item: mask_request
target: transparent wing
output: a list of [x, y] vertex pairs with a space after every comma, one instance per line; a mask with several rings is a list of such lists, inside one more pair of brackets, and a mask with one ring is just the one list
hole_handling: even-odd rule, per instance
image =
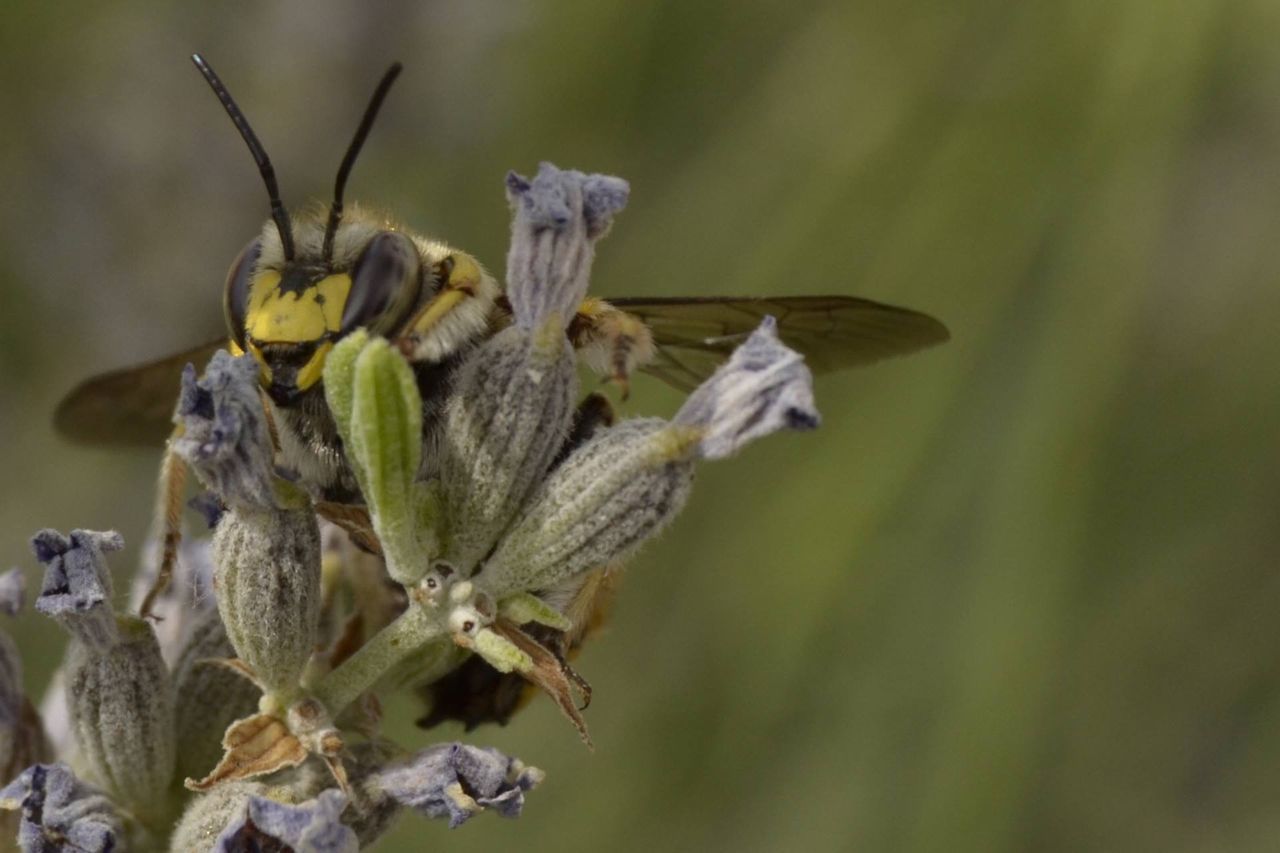
[[644, 320], [651, 330], [658, 351], [655, 360], [640, 369], [681, 390], [690, 391], [710, 375], [768, 314], [776, 317], [781, 340], [804, 355], [807, 363], [816, 374], [868, 364], [890, 357], [907, 354], [949, 340], [949, 330], [938, 320], [920, 312], [849, 296], [800, 296], [769, 298], [610, 298], [609, 303]]
[[226, 338], [219, 339], [155, 361], [94, 376], [79, 384], [62, 400], [54, 414], [54, 426], [62, 436], [78, 443], [112, 446], [160, 446], [173, 430], [172, 415], [178, 395], [181, 373], [186, 363], [192, 363], [201, 370], [215, 351], [226, 346]]

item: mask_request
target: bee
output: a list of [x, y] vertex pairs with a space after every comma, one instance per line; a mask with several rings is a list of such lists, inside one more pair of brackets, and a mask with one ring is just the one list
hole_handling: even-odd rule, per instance
[[[324, 396], [321, 378], [326, 356], [339, 339], [361, 327], [396, 344], [412, 366], [423, 402], [424, 440], [428, 449], [456, 369], [471, 350], [511, 322], [510, 308], [497, 281], [474, 256], [356, 206], [346, 209], [343, 196], [352, 167], [401, 66], [394, 63], [379, 81], [338, 169], [332, 202], [294, 215], [284, 208], [271, 161], [236, 102], [208, 63], [197, 53], [192, 59], [248, 146], [269, 195], [270, 219], [230, 265], [223, 294], [226, 336], [159, 360], [92, 377], [73, 389], [55, 411], [55, 426], [62, 435], [78, 442], [102, 445], [161, 445], [171, 434], [175, 392], [184, 365], [203, 365], [219, 347], [251, 355], [259, 367], [262, 396], [282, 461], [316, 497], [319, 512], [347, 529], [368, 551], [378, 547], [361, 518], [361, 497]], [[950, 336], [944, 324], [923, 313], [855, 297], [833, 296], [585, 299], [566, 329], [583, 362], [620, 386], [624, 399], [633, 373], [641, 371], [683, 391], [693, 390], [769, 315], [775, 316], [781, 340], [803, 354], [815, 374], [865, 364], [940, 344]], [[445, 718], [504, 721], [521, 701], [519, 685], [474, 658], [454, 674], [433, 686], [431, 723]], [[184, 477], [176, 455], [167, 454], [161, 471], [160, 512], [165, 533], [160, 579], [141, 610], [147, 615], [176, 558]], [[561, 604], [576, 628], [553, 644], [569, 652], [596, 621], [613, 580], [602, 568]], [[590, 394], [583, 402], [564, 453], [614, 418], [612, 407], [602, 395]], [[429, 475], [432, 461], [425, 453], [423, 476]]]

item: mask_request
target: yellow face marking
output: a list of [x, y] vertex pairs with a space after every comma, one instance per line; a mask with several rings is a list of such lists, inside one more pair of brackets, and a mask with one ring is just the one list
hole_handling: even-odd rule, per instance
[[262, 343], [307, 343], [319, 341], [327, 335], [339, 331], [344, 307], [351, 287], [351, 279], [346, 273], [328, 276], [299, 292], [284, 292], [279, 289], [280, 275], [277, 271], [266, 271], [255, 278], [251, 286], [245, 325], [249, 337]]
[[311, 358], [307, 362], [297, 373], [295, 381], [296, 386], [299, 391], [308, 389], [322, 378], [326, 356], [333, 346], [332, 342], [326, 341], [317, 347]]

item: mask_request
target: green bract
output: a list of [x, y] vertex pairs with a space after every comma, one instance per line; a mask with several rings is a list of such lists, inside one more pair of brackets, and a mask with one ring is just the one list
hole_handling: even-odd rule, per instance
[[426, 573], [437, 547], [429, 511], [434, 498], [429, 488], [415, 480], [421, 463], [422, 403], [410, 366], [386, 341], [360, 331], [345, 338], [328, 356], [324, 377], [327, 397], [378, 535], [391, 577], [401, 583], [414, 583]]

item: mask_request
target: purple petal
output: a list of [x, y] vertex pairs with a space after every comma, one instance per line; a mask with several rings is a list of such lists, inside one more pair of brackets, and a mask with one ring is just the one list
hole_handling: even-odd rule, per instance
[[122, 822], [112, 802], [98, 790], [82, 782], [63, 764], [38, 764], [28, 768], [16, 779], [0, 791], [0, 809], [21, 810], [18, 842], [24, 853], [108, 853], [121, 848], [123, 841]]
[[525, 794], [542, 780], [542, 771], [528, 767], [496, 750], [453, 743], [439, 745], [423, 750], [376, 773], [373, 782], [384, 794], [430, 818], [447, 818], [451, 827], [459, 826], [479, 811], [491, 808], [506, 817], [517, 817], [522, 809]]
[[244, 813], [225, 828], [218, 838], [213, 849], [227, 853], [239, 853], [252, 849], [270, 849], [262, 842], [275, 842], [289, 847], [298, 853], [353, 853], [359, 849], [355, 831], [341, 822], [340, 818], [348, 802], [347, 796], [334, 788], [322, 792], [314, 799], [294, 805], [256, 796], [249, 797]]
[[124, 543], [119, 533], [73, 530], [68, 538], [50, 528], [39, 532], [32, 539], [33, 552], [46, 567], [41, 592], [35, 603], [37, 611], [54, 618], [68, 630], [87, 643], [99, 645], [113, 641], [116, 635], [115, 617], [109, 602], [113, 587], [104, 553], [121, 549]]
[[799, 354], [789, 348], [778, 338], [774, 318], [766, 317], [762, 323], [716, 372], [691, 394], [674, 418], [673, 422], [702, 428], [705, 432], [698, 446], [698, 455], [708, 459], [719, 459], [730, 455], [749, 442], [781, 429], [812, 429], [819, 425], [820, 419], [813, 400], [812, 376]]
[[266, 507], [275, 507], [273, 450], [258, 390], [258, 367], [251, 356], [233, 357], [220, 349], [210, 361], [203, 376], [197, 379], [195, 369], [190, 364], [184, 372], [175, 421], [183, 426], [183, 435], [173, 443], [174, 450], [194, 468], [204, 482], [224, 503]]
[[578, 308], [587, 291], [596, 241], [606, 233], [614, 215], [625, 206], [630, 188], [625, 180], [614, 177], [560, 169], [549, 163], [541, 163], [537, 175], [530, 180], [512, 172], [507, 175], [507, 195], [513, 209], [512, 236], [507, 261], [507, 292], [518, 327], [533, 330], [554, 313], [567, 323]]

